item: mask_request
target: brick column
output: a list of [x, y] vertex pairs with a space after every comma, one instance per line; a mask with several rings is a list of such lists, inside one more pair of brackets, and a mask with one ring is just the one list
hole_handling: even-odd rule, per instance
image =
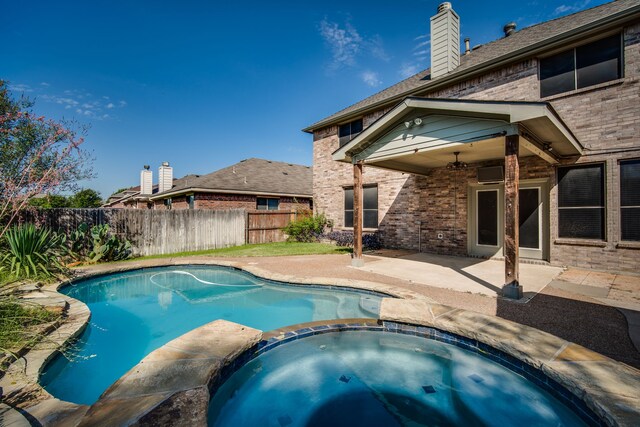
[[352, 265], [358, 267], [365, 265], [362, 258], [362, 239], [363, 217], [363, 182], [362, 178], [363, 164], [359, 162], [354, 164], [354, 177], [353, 200], [354, 207], [353, 222], [354, 239]]
[[502, 290], [505, 297], [516, 299], [522, 298], [522, 287], [519, 283], [519, 135], [507, 135], [505, 141], [505, 221], [504, 244], [505, 268], [505, 284]]

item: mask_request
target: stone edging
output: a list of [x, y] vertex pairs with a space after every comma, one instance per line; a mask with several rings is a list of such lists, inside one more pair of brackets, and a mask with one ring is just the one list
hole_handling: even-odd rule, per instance
[[[235, 267], [265, 279], [301, 284], [329, 285], [362, 289], [400, 297], [405, 299], [383, 298], [380, 310], [380, 320], [438, 329], [485, 344], [539, 370], [571, 392], [609, 426], [634, 426], [640, 418], [640, 371], [575, 344], [536, 329], [496, 317], [440, 305], [416, 293], [386, 285], [354, 280], [299, 278], [267, 272], [259, 268], [242, 266], [238, 263], [198, 258], [181, 258], [124, 263], [85, 269], [79, 279], [110, 273], [150, 267], [196, 264]], [[165, 424], [176, 410], [187, 420], [199, 423], [206, 419], [210, 388], [218, 379], [223, 367], [242, 361], [238, 357], [257, 344], [263, 335], [260, 331], [222, 320], [218, 320], [189, 332], [153, 352], [109, 388], [91, 408], [54, 399], [36, 383], [40, 369], [57, 351], [36, 349], [26, 355], [28, 383], [6, 385], [40, 397], [30, 404], [18, 405], [43, 424], [54, 424], [60, 420], [75, 426], [82, 418], [82, 425], [91, 425], [117, 413], [121, 420], [141, 425]], [[90, 314], [85, 304], [66, 296], [68, 302], [70, 323], [62, 326], [53, 341], [61, 345], [80, 333], [88, 321]], [[265, 338], [283, 337], [301, 326], [297, 325], [266, 333]], [[0, 384], [6, 393], [5, 383], [9, 376], [5, 375]], [[62, 284], [53, 285], [51, 291], [59, 288]]]
[[69, 280], [44, 286], [40, 291], [35, 291], [24, 296], [35, 300], [53, 297], [64, 301], [66, 305], [66, 320], [48, 336], [46, 341], [36, 345], [19, 360], [11, 364], [0, 381], [3, 402], [11, 406], [27, 412], [27, 416], [34, 418], [44, 425], [55, 424], [62, 419], [69, 423], [73, 419], [77, 422], [83, 417], [89, 406], [59, 400], [47, 392], [38, 382], [40, 373], [46, 364], [59, 353], [59, 349], [82, 333], [91, 316], [90, 310], [83, 302], [57, 292], [60, 288], [76, 281], [107, 274], [157, 267], [187, 265], [207, 265], [237, 268], [264, 279], [302, 285], [336, 286], [358, 290], [366, 290], [400, 298], [431, 300], [421, 294], [380, 283], [347, 279], [313, 278], [301, 278], [290, 275], [282, 275], [252, 266], [246, 266], [241, 263], [200, 257], [182, 257], [178, 258], [163, 258], [140, 261], [131, 261], [90, 266], [76, 269], [76, 276]]
[[385, 298], [381, 303], [380, 320], [435, 328], [485, 344], [543, 372], [546, 376], [558, 383], [579, 399], [609, 426], [636, 426], [640, 417], [640, 371], [634, 368], [606, 357], [583, 347], [537, 329], [496, 317], [418, 300], [409, 301]]

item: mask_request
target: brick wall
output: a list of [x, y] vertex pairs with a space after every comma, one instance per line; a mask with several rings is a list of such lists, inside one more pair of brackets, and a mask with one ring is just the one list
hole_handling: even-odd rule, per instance
[[[636, 271], [640, 268], [640, 250], [621, 248], [618, 241], [619, 231], [619, 175], [618, 160], [640, 157], [640, 24], [636, 23], [624, 29], [625, 63], [624, 78], [616, 81], [540, 99], [537, 58], [531, 58], [436, 91], [428, 91], [416, 95], [434, 98], [519, 101], [548, 101], [586, 149], [580, 158], [564, 159], [563, 163], [606, 162], [607, 209], [606, 242], [570, 242], [557, 240], [557, 210], [556, 169], [537, 157], [521, 158], [521, 179], [545, 178], [549, 180], [550, 216], [550, 259], [553, 264], [591, 268]], [[424, 176], [415, 176], [368, 167], [364, 167], [364, 184], [378, 183], [379, 200], [379, 227], [383, 243], [387, 247], [418, 249], [418, 230], [422, 229], [422, 250], [446, 254], [464, 255], [467, 251], [467, 190], [469, 183], [477, 182], [475, 164], [469, 170], [455, 174], [441, 169], [431, 170]], [[314, 131], [313, 161], [314, 203], [316, 212], [324, 212], [339, 228], [344, 225], [344, 213], [343, 188], [353, 185], [352, 165], [332, 161], [331, 153], [339, 148], [336, 125]], [[388, 106], [383, 109], [369, 113], [363, 117], [364, 127], [368, 126], [394, 106]], [[437, 232], [443, 233], [444, 239], [436, 239]]]

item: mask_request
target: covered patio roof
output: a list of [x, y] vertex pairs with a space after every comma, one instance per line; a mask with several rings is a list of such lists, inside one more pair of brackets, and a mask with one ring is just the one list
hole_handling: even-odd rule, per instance
[[560, 156], [581, 155], [583, 147], [548, 102], [513, 102], [435, 99], [423, 98], [407, 98], [375, 122], [351, 141], [333, 153], [334, 160], [352, 163], [358, 162], [393, 170], [420, 174], [429, 169], [444, 166], [453, 159], [452, 152], [462, 151], [462, 160], [468, 163], [504, 158], [504, 136], [519, 135], [521, 157], [537, 155], [552, 164], [557, 163]]

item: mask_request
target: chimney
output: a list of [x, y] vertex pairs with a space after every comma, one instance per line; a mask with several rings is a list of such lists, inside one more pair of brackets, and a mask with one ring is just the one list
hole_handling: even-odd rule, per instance
[[144, 165], [144, 169], [140, 172], [140, 195], [151, 195], [153, 190], [153, 185], [152, 172], [149, 165]]
[[468, 55], [470, 52], [471, 51], [470, 46], [470, 37], [469, 39], [468, 37], [464, 39], [465, 47], [465, 55]]
[[514, 33], [516, 30], [516, 23], [514, 22], [510, 22], [503, 27], [503, 32], [504, 30], [505, 37], [507, 37]]
[[459, 17], [452, 8], [450, 2], [444, 2], [438, 7], [438, 11], [436, 15], [430, 18], [431, 26], [431, 80], [444, 75], [453, 70], [459, 65], [460, 57], [460, 42]]
[[170, 190], [173, 185], [173, 170], [171, 166], [170, 168], [169, 162], [163, 162], [159, 169], [159, 184], [158, 191], [159, 193]]

